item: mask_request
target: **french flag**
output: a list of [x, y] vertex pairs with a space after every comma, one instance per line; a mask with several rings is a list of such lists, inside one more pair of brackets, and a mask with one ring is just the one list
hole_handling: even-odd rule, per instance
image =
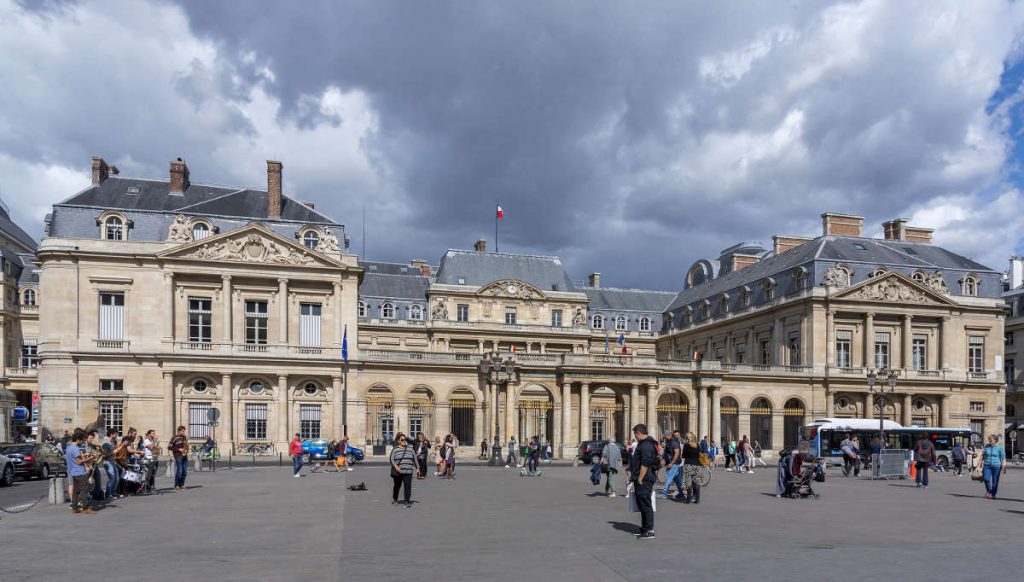
[[504, 214], [503, 210], [500, 205], [496, 205], [496, 216], [499, 220], [504, 218]]

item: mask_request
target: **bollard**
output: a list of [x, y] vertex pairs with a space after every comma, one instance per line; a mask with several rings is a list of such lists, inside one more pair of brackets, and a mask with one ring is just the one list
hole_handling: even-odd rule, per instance
[[49, 504], [56, 504], [58, 505], [66, 503], [67, 499], [66, 497], [67, 479], [66, 477], [55, 476], [50, 479], [49, 490]]
[[200, 455], [196, 455], [194, 458], [194, 469], [197, 473], [202, 471], [202, 460]]
[[173, 457], [170, 457], [167, 462], [165, 473], [165, 477], [168, 479], [174, 479], [174, 461]]

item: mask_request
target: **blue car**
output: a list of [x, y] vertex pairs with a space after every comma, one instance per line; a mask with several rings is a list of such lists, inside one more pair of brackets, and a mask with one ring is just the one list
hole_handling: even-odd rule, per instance
[[[302, 442], [302, 449], [304, 457], [307, 462], [311, 460], [316, 461], [332, 460], [338, 456], [337, 452], [333, 456], [328, 454], [329, 441], [325, 439], [311, 439]], [[346, 458], [346, 462], [351, 465], [364, 459], [364, 452], [360, 449], [349, 445], [345, 452]]]

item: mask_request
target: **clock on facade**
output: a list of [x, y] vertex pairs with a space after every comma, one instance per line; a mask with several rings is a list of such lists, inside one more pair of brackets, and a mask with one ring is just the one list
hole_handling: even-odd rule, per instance
[[518, 286], [515, 284], [509, 284], [506, 288], [507, 292], [512, 295], [516, 294], [518, 290]]

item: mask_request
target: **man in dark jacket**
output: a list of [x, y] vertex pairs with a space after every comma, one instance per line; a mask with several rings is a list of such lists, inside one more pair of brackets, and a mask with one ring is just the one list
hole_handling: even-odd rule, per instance
[[936, 454], [934, 446], [926, 433], [916, 444], [914, 452], [917, 472], [916, 481], [917, 487], [927, 488], [929, 483], [928, 474], [928, 469], [930, 465], [936, 462]]
[[643, 424], [639, 424], [633, 427], [633, 433], [637, 443], [636, 449], [630, 459], [630, 477], [633, 483], [636, 502], [641, 514], [641, 527], [637, 535], [640, 540], [655, 538], [654, 523], [654, 511], [652, 498], [653, 488], [657, 481], [657, 469], [659, 462], [657, 448], [657, 442], [649, 436], [647, 426]]

